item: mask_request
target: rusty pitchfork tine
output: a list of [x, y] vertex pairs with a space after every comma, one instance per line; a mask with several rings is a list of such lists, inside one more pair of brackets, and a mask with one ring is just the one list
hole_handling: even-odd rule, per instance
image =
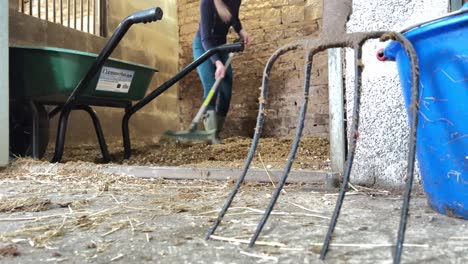
[[382, 41], [392, 39], [398, 41], [404, 48], [410, 59], [412, 79], [411, 103], [410, 110], [411, 117], [410, 122], [411, 122], [409, 144], [409, 148], [407, 170], [407, 178], [403, 204], [401, 212], [400, 223], [394, 257], [394, 263], [397, 264], [401, 263], [401, 258], [405, 236], [409, 207], [414, 176], [416, 154], [417, 132], [419, 117], [419, 63], [417, 54], [411, 42], [401, 33], [394, 32], [383, 36]]
[[256, 230], [249, 243], [249, 247], [253, 247], [260, 234], [264, 227], [278, 199], [285, 184], [292, 166], [299, 146], [303, 131], [305, 118], [307, 111], [311, 74], [312, 67], [313, 57], [317, 50], [312, 50], [308, 52], [307, 57], [305, 71], [304, 96], [304, 100], [302, 104], [301, 109], [298, 127], [294, 141], [289, 155], [287, 164], [283, 172], [283, 174], [270, 202], [261, 220], [258, 225]]
[[215, 232], [232, 203], [242, 183], [243, 183], [252, 161], [261, 136], [264, 120], [265, 112], [266, 100], [268, 93], [268, 86], [269, 76], [271, 72], [273, 66], [279, 57], [286, 53], [297, 49], [303, 45], [302, 41], [287, 45], [276, 51], [270, 58], [264, 70], [262, 84], [261, 99], [259, 105], [259, 109], [254, 137], [246, 160], [244, 166], [242, 173], [237, 180], [234, 187], [222, 208], [218, 215], [218, 216], [214, 223], [206, 235], [205, 239], [208, 240]]
[[336, 226], [340, 212], [345, 196], [355, 155], [357, 140], [358, 136], [360, 103], [361, 89], [362, 74], [363, 66], [361, 61], [362, 59], [362, 45], [354, 48], [355, 66], [354, 95], [354, 104], [353, 113], [351, 138], [350, 151], [346, 164], [343, 180], [340, 191], [331, 220], [320, 255], [320, 259], [324, 260], [327, 254], [331, 240], [332, 235]]

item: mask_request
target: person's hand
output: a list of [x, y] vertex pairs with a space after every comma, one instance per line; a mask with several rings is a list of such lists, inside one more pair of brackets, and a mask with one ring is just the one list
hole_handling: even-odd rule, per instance
[[222, 61], [218, 60], [217, 59], [216, 64], [215, 79], [218, 80], [216, 79], [224, 78], [226, 73], [226, 69]]
[[246, 46], [250, 46], [253, 40], [253, 36], [252, 38], [244, 29], [242, 29], [239, 34], [239, 35], [241, 39], [244, 43]]

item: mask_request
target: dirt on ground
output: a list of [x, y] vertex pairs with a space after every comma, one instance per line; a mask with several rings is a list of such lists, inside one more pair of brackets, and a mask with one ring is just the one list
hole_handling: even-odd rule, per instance
[[[168, 141], [150, 144], [139, 141], [132, 142], [133, 151], [131, 160], [122, 160], [123, 157], [122, 142], [113, 142], [109, 144], [109, 150], [113, 158], [114, 163], [129, 165], [172, 166], [197, 167], [218, 167], [241, 168], [246, 158], [250, 148], [252, 140], [248, 138], [235, 137], [224, 140], [224, 144], [215, 145], [211, 145], [201, 142], [192, 144]], [[321, 170], [328, 169], [330, 164], [329, 155], [329, 144], [328, 140], [322, 138], [304, 137], [301, 141], [295, 160], [294, 169], [306, 169]], [[273, 168], [283, 168], [288, 158], [293, 139], [289, 138], [261, 138], [255, 157], [254, 156], [253, 165], [260, 168], [264, 167]], [[63, 160], [64, 162], [71, 161], [100, 162], [101, 156], [99, 146], [95, 144], [91, 145], [87, 144], [85, 145], [67, 145], [65, 149]], [[51, 152], [54, 148], [49, 148], [49, 152], [45, 156], [44, 160], [50, 160], [52, 156]]]
[[[142, 179], [63, 168], [53, 173], [35, 171], [31, 165], [27, 170], [22, 162], [34, 165], [33, 161], [23, 161], [12, 164], [8, 169], [0, 171], [0, 263], [227, 263], [321, 263], [318, 257], [337, 197], [337, 192], [326, 192], [320, 184], [301, 184], [287, 185], [263, 231], [256, 246], [250, 249], [246, 244], [252, 235], [275, 188], [270, 184], [244, 183], [220, 227], [209, 241], [204, 239], [232, 187], [232, 181], [178, 181]], [[326, 263], [391, 263], [399, 220], [402, 199], [399, 193], [353, 185], [346, 198]], [[467, 263], [468, 237], [467, 221], [446, 217], [427, 208], [426, 199], [421, 192], [415, 192], [412, 201], [403, 258], [403, 263]]]

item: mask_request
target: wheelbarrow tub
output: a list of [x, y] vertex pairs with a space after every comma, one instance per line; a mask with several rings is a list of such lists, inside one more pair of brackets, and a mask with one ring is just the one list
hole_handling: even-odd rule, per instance
[[[12, 46], [10, 50], [10, 90], [11, 98], [31, 98], [58, 103], [66, 101], [68, 97], [85, 75], [98, 56], [95, 54], [72, 50], [48, 47], [38, 47]], [[109, 59], [84, 90], [81, 96], [98, 101], [103, 100], [110, 100], [133, 101], [142, 99], [145, 95], [154, 73], [158, 70], [147, 66], [114, 59]]]

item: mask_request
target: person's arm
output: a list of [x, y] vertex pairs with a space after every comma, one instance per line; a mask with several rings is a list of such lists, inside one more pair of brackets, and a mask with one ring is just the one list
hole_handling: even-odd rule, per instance
[[252, 43], [253, 39], [243, 28], [241, 22], [239, 18], [239, 13], [241, 2], [240, 0], [238, 3], [238, 5], [234, 13], [233, 14], [233, 20], [232, 25], [234, 29], [245, 44], [247, 46], [248, 46]]
[[239, 3], [235, 10], [234, 11], [232, 15], [233, 17], [232, 26], [236, 32], [240, 35], [240, 33], [242, 30], [242, 26], [241, 22], [239, 18], [239, 13], [241, 1], [239, 1]]
[[[214, 26], [215, 21], [214, 20], [214, 15], [216, 11], [213, 0], [202, 0], [200, 6], [200, 12], [201, 16], [200, 21], [200, 35], [203, 47], [207, 51], [210, 49], [215, 47], [212, 42], [212, 29]], [[220, 61], [218, 54], [214, 54], [210, 59], [214, 65], [216, 61]]]

